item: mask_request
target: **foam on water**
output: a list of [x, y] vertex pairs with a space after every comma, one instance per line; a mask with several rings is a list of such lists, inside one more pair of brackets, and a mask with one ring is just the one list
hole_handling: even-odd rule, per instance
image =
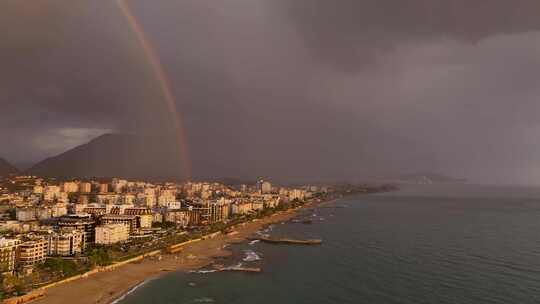
[[246, 256], [245, 257], [243, 260], [243, 261], [248, 262], [252, 262], [261, 260], [261, 257], [255, 252], [251, 250], [245, 250], [244, 252]]
[[204, 298], [199, 298], [194, 300], [193, 302], [196, 303], [212, 303], [216, 301], [212, 298], [208, 297], [202, 297]]
[[150, 281], [151, 280], [146, 280], [135, 286], [129, 290], [124, 294], [123, 295], [112, 302], [110, 303], [113, 304], [117, 304], [121, 302], [128, 296], [144, 285]]

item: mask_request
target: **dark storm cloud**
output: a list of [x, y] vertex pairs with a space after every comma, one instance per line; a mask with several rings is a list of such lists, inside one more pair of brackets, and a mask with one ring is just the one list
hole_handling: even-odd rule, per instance
[[339, 1], [313, 0], [300, 0], [294, 1], [278, 0], [285, 13], [307, 43], [310, 49], [327, 62], [334, 64], [345, 70], [357, 70], [361, 64], [373, 63], [382, 52], [391, 52], [401, 44], [421, 42], [427, 39], [439, 39], [444, 38], [457, 39], [472, 43], [493, 35], [535, 31], [540, 29], [540, 19], [536, 17], [540, 11], [540, 2], [533, 0], [517, 0], [513, 1], [501, 0], [472, 1], [466, 0], [415, 0], [405, 1], [383, 0], [343, 0]]
[[[155, 46], [173, 87], [187, 129], [195, 176], [225, 176], [253, 178], [260, 175], [283, 179], [344, 179], [421, 171], [437, 171], [478, 180], [497, 182], [534, 182], [540, 180], [540, 152], [534, 143], [539, 126], [540, 32], [539, 1], [514, 1], [414, 0], [410, 1], [242, 0], [208, 1], [136, 0], [128, 2]], [[0, 97], [3, 109], [0, 113], [0, 137], [10, 144], [0, 153], [13, 159], [37, 159], [54, 154], [109, 130], [166, 134], [170, 116], [140, 46], [112, 1], [72, 1], [62, 0], [26, 1], [8, 0], [0, 3], [0, 25], [11, 30], [0, 42], [0, 80], [5, 86]]]
[[[0, 135], [12, 148], [2, 152], [6, 157], [19, 161], [27, 159], [35, 161], [86, 141], [92, 135], [99, 135], [100, 130], [131, 130], [140, 127], [161, 125], [166, 115], [155, 81], [130, 30], [112, 1], [67, 1], [63, 0], [29, 1], [8, 0], [0, 2], [0, 27], [4, 29], [0, 45], [0, 58], [2, 91], [0, 99], [3, 109], [0, 113]], [[146, 111], [152, 102], [160, 104], [154, 106], [150, 116]]]
[[76, 121], [92, 121], [96, 123], [106, 122], [110, 125], [111, 120], [115, 120], [119, 123], [130, 123], [122, 115], [135, 113], [139, 103], [144, 99], [159, 98], [151, 75], [141, 59], [141, 54], [122, 18], [112, 1], [95, 2], [54, 0], [46, 1], [17, 1], [8, 0], [0, 2], [0, 24], [7, 34], [0, 41], [1, 56], [0, 61], [3, 71], [0, 75], [0, 80], [5, 87], [0, 98], [8, 107], [17, 109], [20, 115], [41, 121], [58, 118], [55, 114], [63, 114], [65, 119]]

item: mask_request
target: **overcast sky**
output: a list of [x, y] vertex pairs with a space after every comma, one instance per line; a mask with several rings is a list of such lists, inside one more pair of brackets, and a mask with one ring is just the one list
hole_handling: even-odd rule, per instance
[[[130, 5], [156, 48], [172, 84], [187, 130], [194, 173], [208, 171], [204, 164], [210, 164], [216, 175], [246, 177], [261, 175], [282, 178], [347, 178], [430, 171], [486, 182], [540, 184], [540, 0], [409, 0], [405, 1], [385, 0], [130, 0]], [[3, 30], [0, 40], [0, 122], [1, 156], [14, 163], [42, 160], [107, 132], [165, 133], [171, 125], [167, 109], [144, 54], [114, 1], [56, 0], [25, 1], [1, 0], [0, 5], [0, 26]]]

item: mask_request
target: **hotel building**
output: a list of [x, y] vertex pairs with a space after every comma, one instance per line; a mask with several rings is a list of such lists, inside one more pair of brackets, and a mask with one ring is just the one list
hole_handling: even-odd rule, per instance
[[96, 227], [96, 234], [95, 238], [97, 244], [102, 244], [107, 245], [112, 244], [123, 241], [128, 240], [129, 236], [129, 226], [122, 224], [109, 224], [105, 225]]

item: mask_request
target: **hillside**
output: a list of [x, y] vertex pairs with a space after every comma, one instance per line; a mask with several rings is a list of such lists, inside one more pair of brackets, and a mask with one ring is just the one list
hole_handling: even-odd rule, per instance
[[168, 138], [140, 136], [121, 134], [106, 134], [57, 156], [49, 158], [35, 165], [26, 172], [30, 174], [47, 177], [121, 177], [133, 179], [180, 179], [184, 176], [180, 158], [180, 152], [174, 141]]
[[19, 170], [14, 166], [9, 163], [5, 160], [1, 158], [0, 159], [0, 176], [6, 176], [19, 173]]
[[441, 174], [428, 172], [423, 172], [419, 173], [404, 175], [396, 178], [395, 182], [399, 183], [416, 184], [431, 184], [452, 183], [463, 183], [467, 180], [446, 176]]

